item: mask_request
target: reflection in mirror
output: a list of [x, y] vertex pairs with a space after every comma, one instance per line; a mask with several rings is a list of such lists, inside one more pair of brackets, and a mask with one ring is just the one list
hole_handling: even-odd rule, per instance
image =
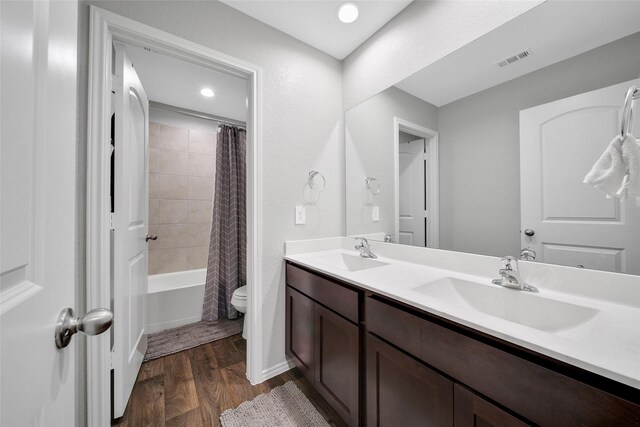
[[[527, 260], [640, 275], [640, 209], [633, 199], [609, 198], [600, 190], [584, 183], [583, 179], [619, 132], [626, 91], [633, 85], [640, 86], [640, 21], [632, 18], [640, 14], [638, 2], [547, 2], [347, 111], [345, 117], [346, 139], [346, 234], [397, 243], [496, 256], [513, 255]], [[634, 114], [630, 133], [640, 136], [640, 113]], [[377, 180], [375, 195], [366, 179], [373, 177]], [[618, 22], [626, 25], [603, 25], [607, 22]]]

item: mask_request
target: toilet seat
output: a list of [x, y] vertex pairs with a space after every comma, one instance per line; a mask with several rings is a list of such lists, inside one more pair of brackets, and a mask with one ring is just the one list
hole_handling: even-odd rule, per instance
[[[236, 289], [232, 294], [231, 303], [236, 310], [241, 313], [247, 313], [247, 287], [246, 285]], [[244, 320], [242, 337], [246, 339], [247, 337], [247, 318], [245, 315]]]
[[231, 299], [231, 303], [237, 311], [242, 313], [246, 313], [247, 305], [247, 286], [242, 286], [234, 291]]
[[242, 298], [246, 299], [247, 297], [247, 287], [246, 285], [236, 289], [233, 294], [235, 296], [238, 298]]

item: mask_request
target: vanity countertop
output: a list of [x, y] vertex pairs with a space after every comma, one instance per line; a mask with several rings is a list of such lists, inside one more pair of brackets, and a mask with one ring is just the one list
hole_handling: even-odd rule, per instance
[[[341, 264], [335, 260], [347, 259], [358, 264], [359, 253], [355, 250], [341, 249], [329, 249], [323, 247], [317, 251], [287, 251], [286, 260], [356, 286], [379, 294], [479, 331], [636, 388], [640, 390], [640, 307], [576, 293], [562, 292], [550, 286], [541, 286], [538, 281], [539, 294], [508, 289], [490, 283], [493, 277], [463, 273], [414, 262], [409, 262], [395, 258], [380, 256], [372, 263], [352, 266]], [[510, 315], [518, 317], [518, 306], [541, 307], [541, 311], [532, 314], [543, 322], [546, 317], [561, 317], [558, 312], [568, 307], [567, 317], [574, 307], [587, 313], [579, 322], [555, 328], [525, 326], [527, 319], [518, 323], [488, 314], [463, 303], [453, 303], [458, 296], [447, 295], [443, 300], [438, 293], [425, 294], [424, 290], [444, 280], [455, 281], [472, 286], [475, 294], [479, 293], [474, 287], [487, 286], [479, 292], [513, 292], [518, 294], [508, 294], [508, 301], [516, 301]], [[449, 287], [440, 293], [454, 294]], [[313, 245], [306, 248], [313, 250]]]

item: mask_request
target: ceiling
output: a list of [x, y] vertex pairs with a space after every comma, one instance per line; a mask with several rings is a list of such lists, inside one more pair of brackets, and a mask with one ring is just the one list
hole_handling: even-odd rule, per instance
[[224, 3], [303, 42], [316, 48], [340, 60], [344, 58], [382, 27], [404, 8], [411, 3], [411, 0], [354, 0], [359, 9], [359, 16], [357, 20], [350, 24], [343, 23], [337, 19], [337, 8], [346, 1], [290, 0], [220, 0]]
[[[242, 78], [206, 68], [140, 47], [127, 45], [126, 49], [138, 74], [149, 100], [196, 111], [242, 121], [246, 121], [247, 113], [246, 81]], [[213, 98], [206, 98], [200, 94], [200, 90], [205, 87], [211, 88], [215, 94]]]
[[[438, 107], [516, 78], [555, 63], [640, 31], [640, 1], [567, 1], [549, 0], [402, 81], [395, 86]], [[524, 50], [530, 50], [530, 56], [503, 68], [498, 67], [495, 63]]]

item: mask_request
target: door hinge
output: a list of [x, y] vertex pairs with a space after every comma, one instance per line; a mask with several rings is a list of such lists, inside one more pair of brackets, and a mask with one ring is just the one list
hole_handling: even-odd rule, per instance
[[426, 153], [423, 153], [423, 158], [425, 161], [428, 160], [428, 153], [424, 152]]
[[427, 219], [428, 219], [428, 212], [426, 209], [424, 212], [424, 218]]
[[110, 369], [115, 369], [114, 366], [114, 352], [112, 351], [111, 350], [109, 359]]
[[115, 230], [116, 224], [117, 219], [115, 214], [114, 213], [110, 213], [109, 216], [109, 229], [111, 230]]

